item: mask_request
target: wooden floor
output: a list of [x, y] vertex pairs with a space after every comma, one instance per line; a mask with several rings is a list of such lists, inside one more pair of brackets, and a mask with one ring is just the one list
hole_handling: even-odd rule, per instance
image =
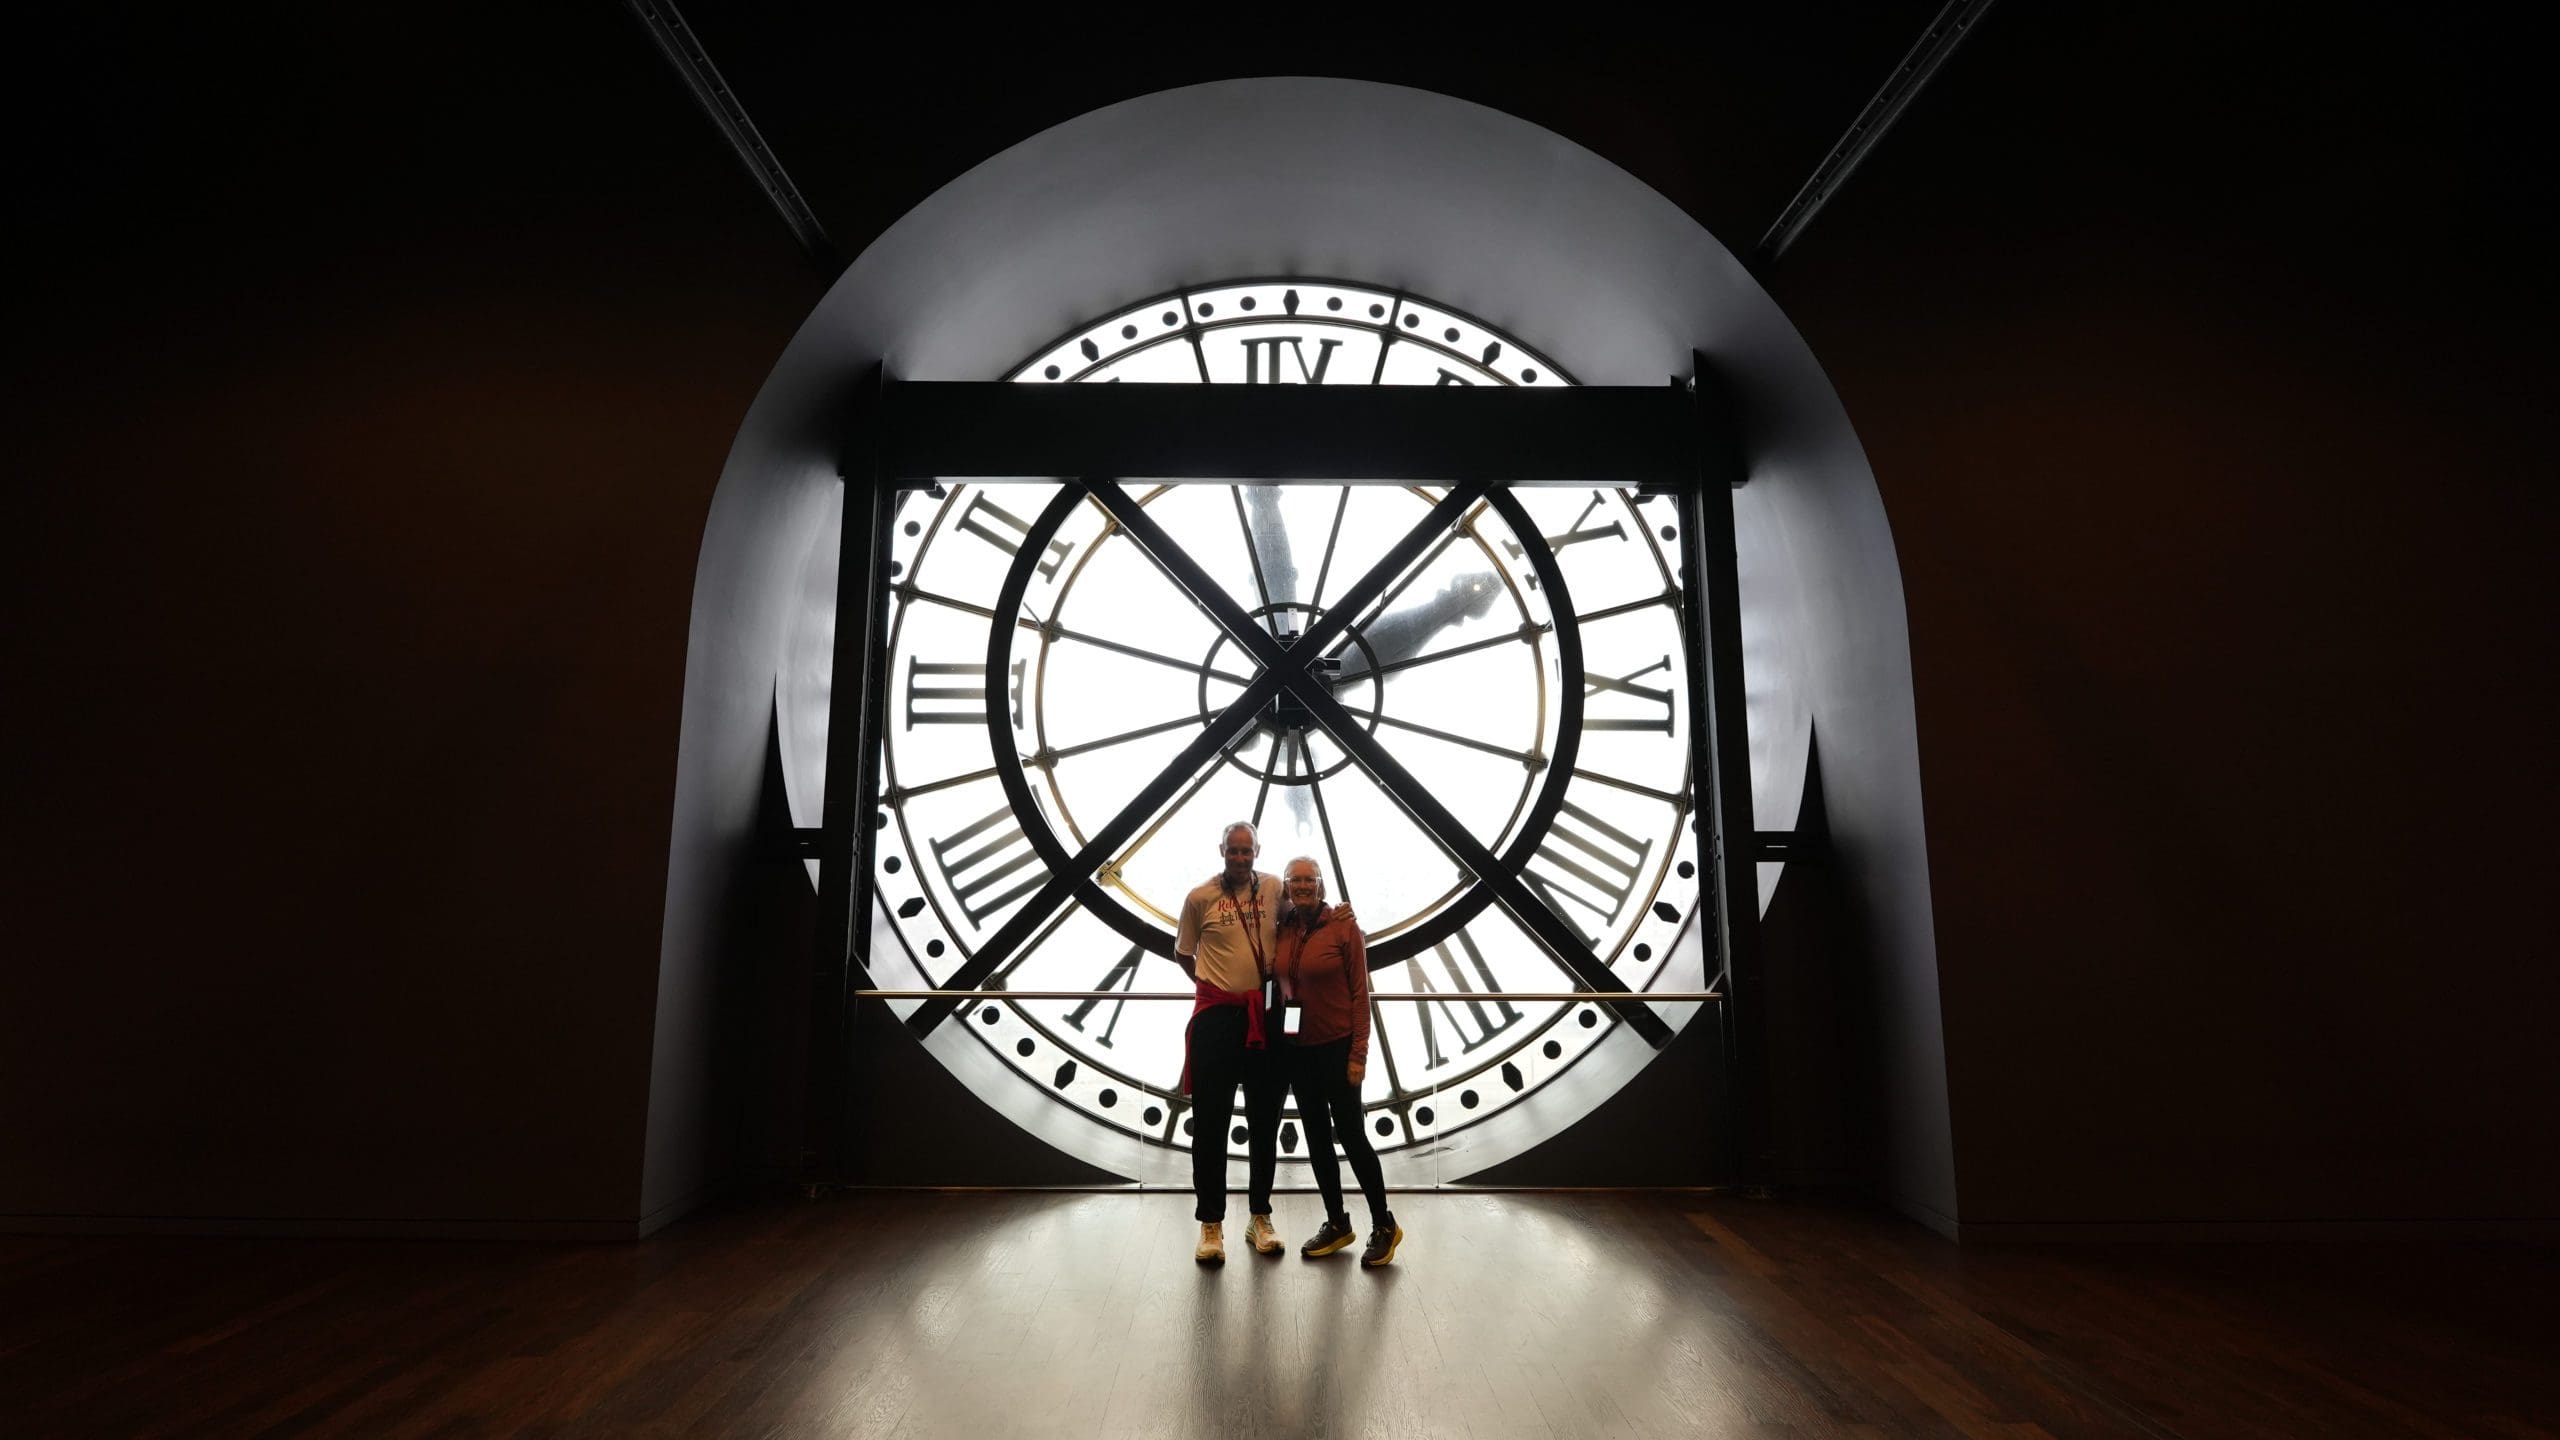
[[[0, 1237], [0, 1433], [11, 1437], [258, 1435], [1222, 1436], [1331, 1435], [2535, 1436], [2560, 1422], [2560, 1256], [2524, 1247], [2273, 1245], [1959, 1249], [1904, 1222], [1855, 1207], [1661, 1194], [1412, 1194], [1397, 1201], [1410, 1238], [1392, 1269], [1236, 1255], [1222, 1271], [1195, 1268], [1184, 1200], [1131, 1194], [876, 1194], [751, 1208], [698, 1220], [641, 1245], [560, 1247], [471, 1243]], [[1279, 1217], [1293, 1243], [1319, 1219], [1311, 1197], [1285, 1195]]]

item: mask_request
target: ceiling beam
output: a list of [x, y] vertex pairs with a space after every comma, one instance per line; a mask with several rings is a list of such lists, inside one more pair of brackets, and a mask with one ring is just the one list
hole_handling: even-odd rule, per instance
[[1754, 253], [1754, 268], [1764, 270], [1781, 258], [1993, 4], [1991, 0], [1949, 0], [1760, 241]]
[[832, 273], [843, 269], [843, 259], [810, 206], [782, 166], [671, 0], [627, 0], [627, 5], [685, 84], [810, 257]]

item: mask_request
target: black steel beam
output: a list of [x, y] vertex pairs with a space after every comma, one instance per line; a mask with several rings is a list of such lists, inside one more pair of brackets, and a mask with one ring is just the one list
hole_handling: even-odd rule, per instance
[[1319, 483], [1477, 480], [1494, 483], [1645, 485], [1691, 483], [1698, 472], [1693, 419], [1685, 394], [1670, 386], [1561, 388], [1140, 384], [1041, 384], [905, 381], [887, 387], [882, 473], [893, 478], [1050, 477], [1106, 475], [1132, 479], [1216, 479]]
[[1782, 256], [1899, 117], [1990, 7], [1993, 0], [1949, 0], [1760, 241], [1754, 253], [1754, 267], [1767, 268]]
[[812, 1017], [808, 1128], [818, 1180], [849, 1175], [855, 1098], [852, 1087], [854, 990], [870, 986], [867, 946], [881, 723], [886, 690], [888, 608], [885, 593], [896, 492], [876, 479], [874, 457], [880, 378], [875, 366], [852, 406], [842, 467], [843, 495], [825, 782], [819, 838], [819, 920], [809, 972]]
[[[1766, 1184], [1772, 1168], [1759, 946], [1758, 845], [1750, 772], [1738, 591], [1738, 563], [1731, 487], [1700, 482], [1681, 497], [1685, 617], [1690, 658], [1692, 781], [1707, 872], [1715, 881], [1712, 913], [1723, 978], [1714, 987], [1728, 996], [1720, 1012], [1726, 1046], [1731, 1121], [1744, 1184]], [[1696, 398], [1694, 440], [1701, 477], [1743, 465], [1734, 397], [1702, 353], [1693, 357]]]

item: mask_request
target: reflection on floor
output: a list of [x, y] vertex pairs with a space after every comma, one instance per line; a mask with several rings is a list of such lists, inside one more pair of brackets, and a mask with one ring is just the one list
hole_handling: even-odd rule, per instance
[[549, 1247], [471, 1243], [0, 1237], [0, 1410], [10, 1434], [1025, 1436], [2139, 1435], [2154, 1436], [2541, 1435], [2560, 1413], [2560, 1255], [2528, 1248], [2352, 1244], [1957, 1248], [1899, 1220], [1851, 1206], [1675, 1194], [1414, 1194], [1398, 1202], [1408, 1239], [1393, 1268], [1364, 1273], [1353, 1251], [1310, 1264], [1293, 1249], [1322, 1219], [1311, 1196], [1280, 1197], [1286, 1259], [1235, 1252], [1222, 1271], [1196, 1268], [1185, 1200], [1122, 1194], [869, 1194], [707, 1216], [638, 1246]]

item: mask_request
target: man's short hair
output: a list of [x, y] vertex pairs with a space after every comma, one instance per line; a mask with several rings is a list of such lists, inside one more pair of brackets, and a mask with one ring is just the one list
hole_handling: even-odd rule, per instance
[[1227, 840], [1235, 830], [1242, 829], [1253, 835], [1255, 848], [1258, 850], [1260, 846], [1258, 828], [1251, 822], [1244, 819], [1228, 823], [1220, 832], [1221, 849], [1223, 849]]

